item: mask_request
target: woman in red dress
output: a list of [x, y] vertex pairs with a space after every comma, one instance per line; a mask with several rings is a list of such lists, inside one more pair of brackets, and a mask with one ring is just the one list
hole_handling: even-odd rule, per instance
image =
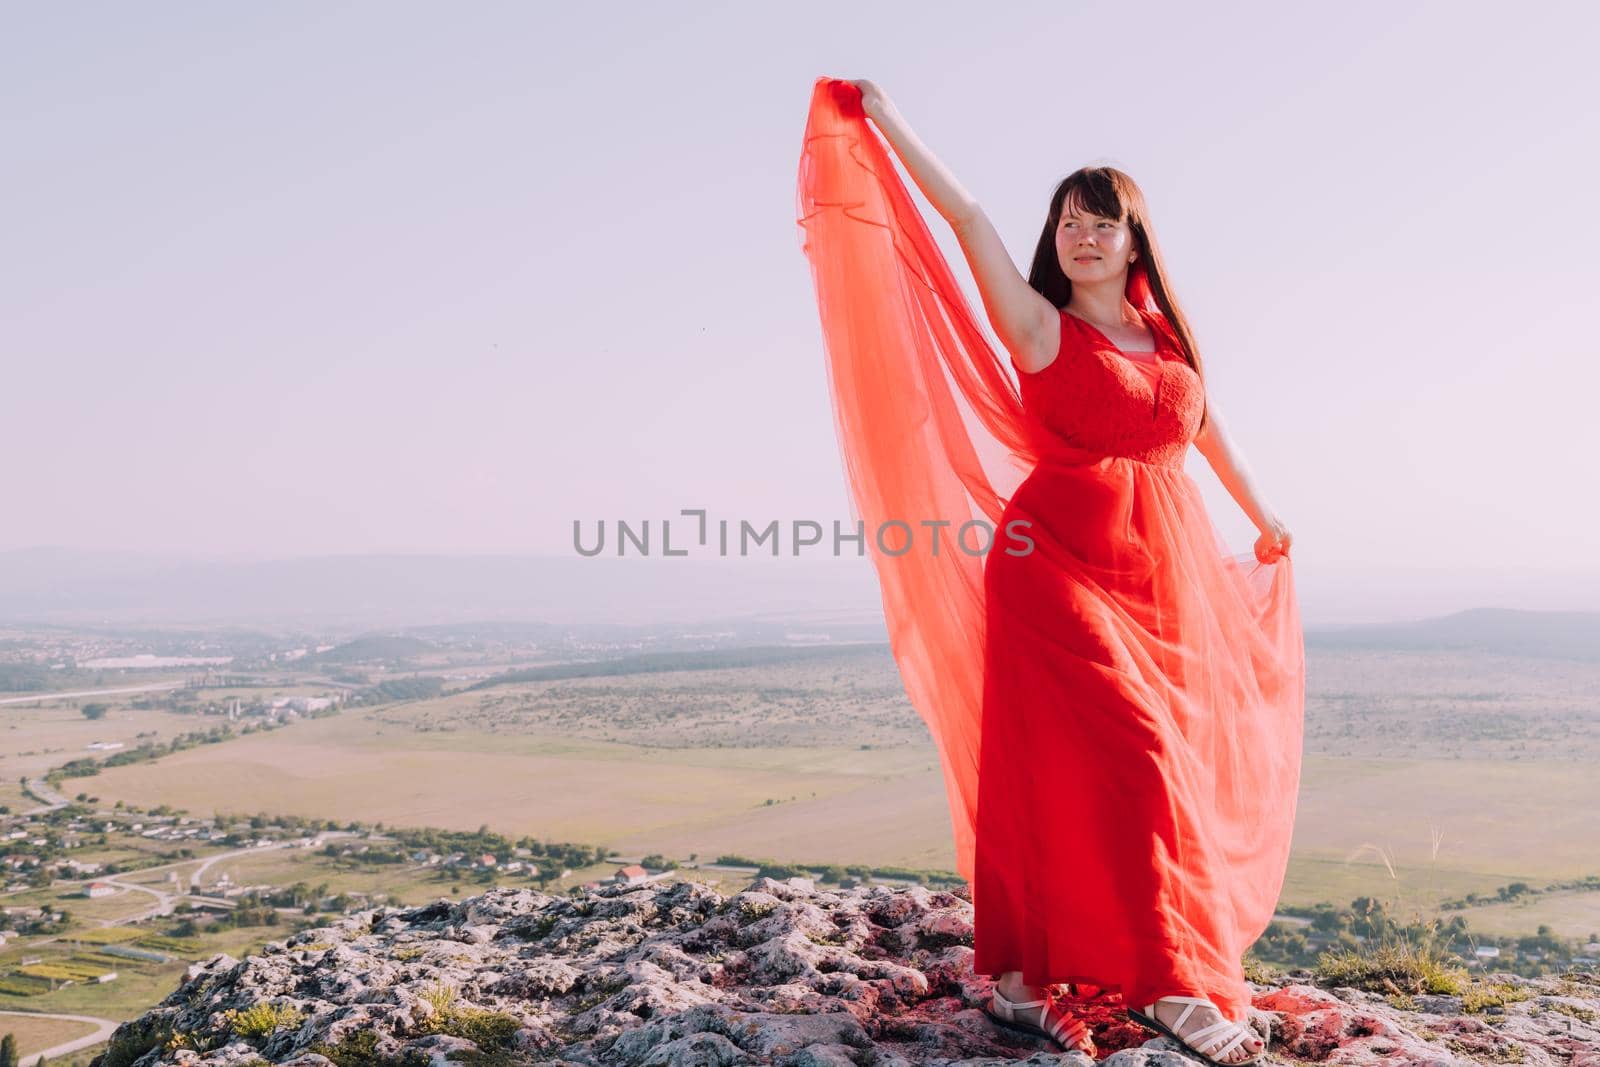
[[[1063, 1006], [1053, 987], [1081, 981], [1122, 997], [1132, 1018], [1215, 1064], [1248, 1064], [1265, 1053], [1265, 1042], [1242, 1021], [1251, 1002], [1241, 957], [1272, 919], [1287, 863], [1300, 773], [1305, 661], [1286, 527], [1263, 500], [1205, 388], [1198, 348], [1173, 295], [1138, 187], [1115, 168], [1081, 168], [1055, 188], [1029, 276], [1022, 278], [989, 220], [872, 82], [816, 80], [799, 171], [799, 221], [817, 292], [838, 429], [856, 511], [869, 530], [894, 654], [911, 700], [940, 750], [960, 871], [973, 891], [975, 972], [997, 976], [990, 1016], [1094, 1054], [1090, 1029]], [[957, 237], [1018, 384], [989, 343], [868, 118]], [[1261, 532], [1251, 555], [1230, 556], [1182, 463], [1192, 442]], [[938, 549], [904, 535], [932, 527], [947, 534]]]

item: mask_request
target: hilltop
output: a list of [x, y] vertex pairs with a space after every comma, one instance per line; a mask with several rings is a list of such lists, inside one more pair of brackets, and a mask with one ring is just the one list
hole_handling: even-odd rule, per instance
[[[497, 889], [460, 901], [371, 909], [293, 936], [240, 961], [221, 954], [190, 968], [181, 986], [149, 1013], [120, 1027], [91, 1067], [225, 1067], [267, 1061], [300, 1067], [469, 1064], [636, 1065], [640, 1067], [759, 1064], [811, 1067], [1089, 1063], [1088, 1059], [995, 1027], [981, 1012], [990, 982], [971, 973], [972, 906], [963, 896], [921, 888], [820, 890], [804, 879], [762, 879], [728, 898], [694, 882], [620, 883], [557, 897], [526, 889]], [[1600, 1067], [1600, 977], [1585, 972], [1538, 979], [1492, 974], [1456, 996], [1324, 987], [1306, 970], [1254, 984], [1253, 1024], [1272, 1023], [1274, 1062], [1465, 1064], [1487, 1062]], [[1082, 1002], [1108, 1063], [1183, 1065], [1170, 1043], [1126, 1022], [1116, 996], [1086, 989]]]

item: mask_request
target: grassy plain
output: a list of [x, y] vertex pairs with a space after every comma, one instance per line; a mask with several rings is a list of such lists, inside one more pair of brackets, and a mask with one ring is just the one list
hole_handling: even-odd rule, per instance
[[28, 1057], [46, 1049], [94, 1032], [97, 1028], [94, 1023], [76, 1020], [54, 1019], [45, 1018], [31, 1019], [19, 1014], [0, 1014], [0, 1034], [9, 1033], [15, 1037], [17, 1044], [18, 1063], [28, 1063]]
[[[119, 767], [67, 787], [144, 805], [171, 804], [197, 814], [270, 812], [504, 833], [611, 846], [629, 856], [656, 851], [682, 860], [731, 852], [797, 862], [871, 863], [951, 870], [954, 865], [943, 785], [927, 730], [906, 702], [888, 651], [841, 650], [838, 659], [753, 668], [646, 673], [523, 683], [344, 713], [233, 741], [186, 750], [153, 764]], [[1293, 853], [1282, 900], [1288, 904], [1339, 903], [1365, 894], [1421, 906], [1522, 880], [1535, 884], [1599, 873], [1600, 762], [1600, 665], [1475, 654], [1313, 650], [1308, 661], [1307, 739]], [[1600, 894], [1553, 895], [1468, 910], [1468, 922], [1506, 923], [1525, 933], [1543, 921], [1568, 936], [1586, 936], [1595, 926]], [[195, 729], [195, 719], [118, 709], [118, 720], [148, 730]], [[259, 859], [267, 868], [258, 879], [245, 874], [257, 858], [222, 865], [240, 881], [270, 880], [297, 860], [281, 853]], [[421, 876], [403, 892], [439, 893]]]

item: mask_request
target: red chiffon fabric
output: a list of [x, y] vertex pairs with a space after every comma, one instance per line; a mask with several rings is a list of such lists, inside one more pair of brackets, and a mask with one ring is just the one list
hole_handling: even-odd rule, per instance
[[1157, 352], [1128, 355], [1078, 317], [1062, 311], [1062, 347], [1053, 363], [1014, 382], [978, 322], [848, 82], [816, 81], [800, 160], [798, 218], [817, 293], [838, 432], [854, 509], [874, 546], [879, 527], [893, 528], [874, 553], [890, 640], [910, 701], [929, 728], [941, 758], [960, 873], [973, 886], [975, 972], [1021, 971], [1028, 984], [1082, 981], [1119, 992], [1135, 1007], [1172, 992], [1209, 997], [1228, 1017], [1241, 1018], [1249, 999], [1240, 957], [1271, 920], [1286, 869], [1299, 783], [1304, 694], [1303, 641], [1290, 559], [1267, 564], [1228, 552], [1182, 464], [1203, 412], [1204, 388], [1151, 295], [1142, 269], [1131, 273], [1128, 296], [1156, 337]]

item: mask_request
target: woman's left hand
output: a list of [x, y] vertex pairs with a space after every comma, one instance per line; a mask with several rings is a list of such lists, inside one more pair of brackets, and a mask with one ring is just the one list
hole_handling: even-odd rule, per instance
[[871, 117], [875, 117], [881, 112], [888, 100], [887, 94], [871, 79], [840, 79], [857, 88], [861, 93], [861, 101], [863, 110]]
[[1254, 551], [1257, 559], [1263, 563], [1275, 563], [1281, 558], [1288, 557], [1292, 536], [1286, 525], [1276, 518], [1270, 518], [1254, 544]]

